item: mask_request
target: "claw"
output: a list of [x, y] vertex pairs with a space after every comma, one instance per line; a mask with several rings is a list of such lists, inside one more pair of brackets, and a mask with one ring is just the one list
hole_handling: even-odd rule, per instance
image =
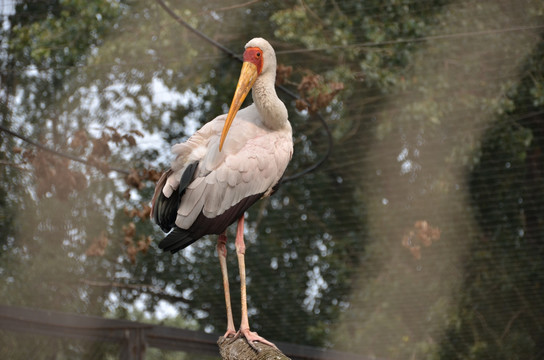
[[257, 353], [259, 353], [263, 350], [262, 349], [257, 347], [253, 342], [254, 341], [250, 341], [246, 339], [249, 346], [253, 348]]
[[232, 338], [229, 338], [229, 345], [236, 341], [237, 339], [241, 337], [241, 335], [239, 331], [235, 333]]
[[241, 337], [244, 337], [249, 345], [257, 352], [260, 353], [262, 349], [258, 348], [254, 342], [259, 342], [270, 346], [276, 349], [277, 349], [276, 345], [260, 336], [259, 336], [257, 332], [252, 332], [248, 329], [244, 329], [244, 330], [241, 329], [235, 334], [233, 338], [229, 339], [230, 343], [234, 342], [236, 340]]
[[225, 339], [232, 338], [230, 337], [235, 338], [237, 333], [233, 330], [228, 329], [223, 336]]

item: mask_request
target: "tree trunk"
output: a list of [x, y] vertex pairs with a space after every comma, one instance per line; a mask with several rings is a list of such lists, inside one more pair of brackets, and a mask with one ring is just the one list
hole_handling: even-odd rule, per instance
[[221, 356], [223, 360], [292, 360], [286, 356], [279, 350], [265, 344], [259, 343], [254, 343], [261, 351], [258, 352], [249, 345], [245, 338], [241, 337], [233, 341], [230, 339], [225, 339], [222, 335], [218, 340], [217, 344], [218, 344]]

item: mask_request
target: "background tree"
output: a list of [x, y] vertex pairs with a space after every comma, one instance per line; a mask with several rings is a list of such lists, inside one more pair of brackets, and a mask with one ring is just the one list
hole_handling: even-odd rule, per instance
[[[237, 3], [220, 1], [171, 2], [167, 4], [192, 25], [240, 54], [244, 43], [255, 35], [272, 40], [285, 73], [284, 85], [319, 104], [333, 135], [334, 147], [326, 164], [313, 173], [284, 184], [273, 198], [261, 202], [249, 212], [247, 260], [251, 325], [266, 338], [311, 345], [322, 345], [383, 358], [512, 358], [518, 354], [538, 359], [543, 311], [540, 293], [542, 270], [541, 122], [544, 90], [542, 33], [544, 6], [537, 1], [486, 1], [475, 4], [435, 0], [423, 2], [309, 0]], [[19, 2], [4, 19], [1, 50], [2, 124], [54, 149], [88, 159], [95, 167], [69, 162], [43, 152], [3, 133], [1, 138], [0, 295], [4, 303], [131, 318], [137, 307], [152, 313], [171, 304], [185, 323], [209, 331], [224, 331], [224, 307], [213, 238], [200, 241], [178, 255], [162, 254], [155, 245], [163, 234], [147, 220], [155, 173], [169, 164], [168, 146], [184, 139], [204, 122], [227, 110], [240, 65], [181, 27], [154, 2], [77, 1]], [[285, 94], [279, 94], [288, 105], [295, 136], [295, 156], [288, 170], [292, 176], [327, 153], [326, 133], [313, 116]], [[235, 270], [234, 256], [229, 257], [230, 268]]]

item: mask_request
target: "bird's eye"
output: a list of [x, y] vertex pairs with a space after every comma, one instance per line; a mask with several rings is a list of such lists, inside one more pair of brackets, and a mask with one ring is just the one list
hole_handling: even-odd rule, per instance
[[256, 57], [260, 57], [261, 55], [260, 51], [259, 53], [258, 51], [256, 54]]

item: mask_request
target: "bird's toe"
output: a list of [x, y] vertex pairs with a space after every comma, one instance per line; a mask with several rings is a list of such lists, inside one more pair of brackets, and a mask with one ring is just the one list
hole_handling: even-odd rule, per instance
[[241, 336], [245, 337], [248, 343], [252, 348], [258, 352], [262, 350], [256, 346], [255, 342], [259, 342], [270, 346], [277, 349], [276, 345], [262, 337], [257, 334], [257, 332], [252, 332], [248, 329], [243, 329], [245, 330], [240, 330]]

